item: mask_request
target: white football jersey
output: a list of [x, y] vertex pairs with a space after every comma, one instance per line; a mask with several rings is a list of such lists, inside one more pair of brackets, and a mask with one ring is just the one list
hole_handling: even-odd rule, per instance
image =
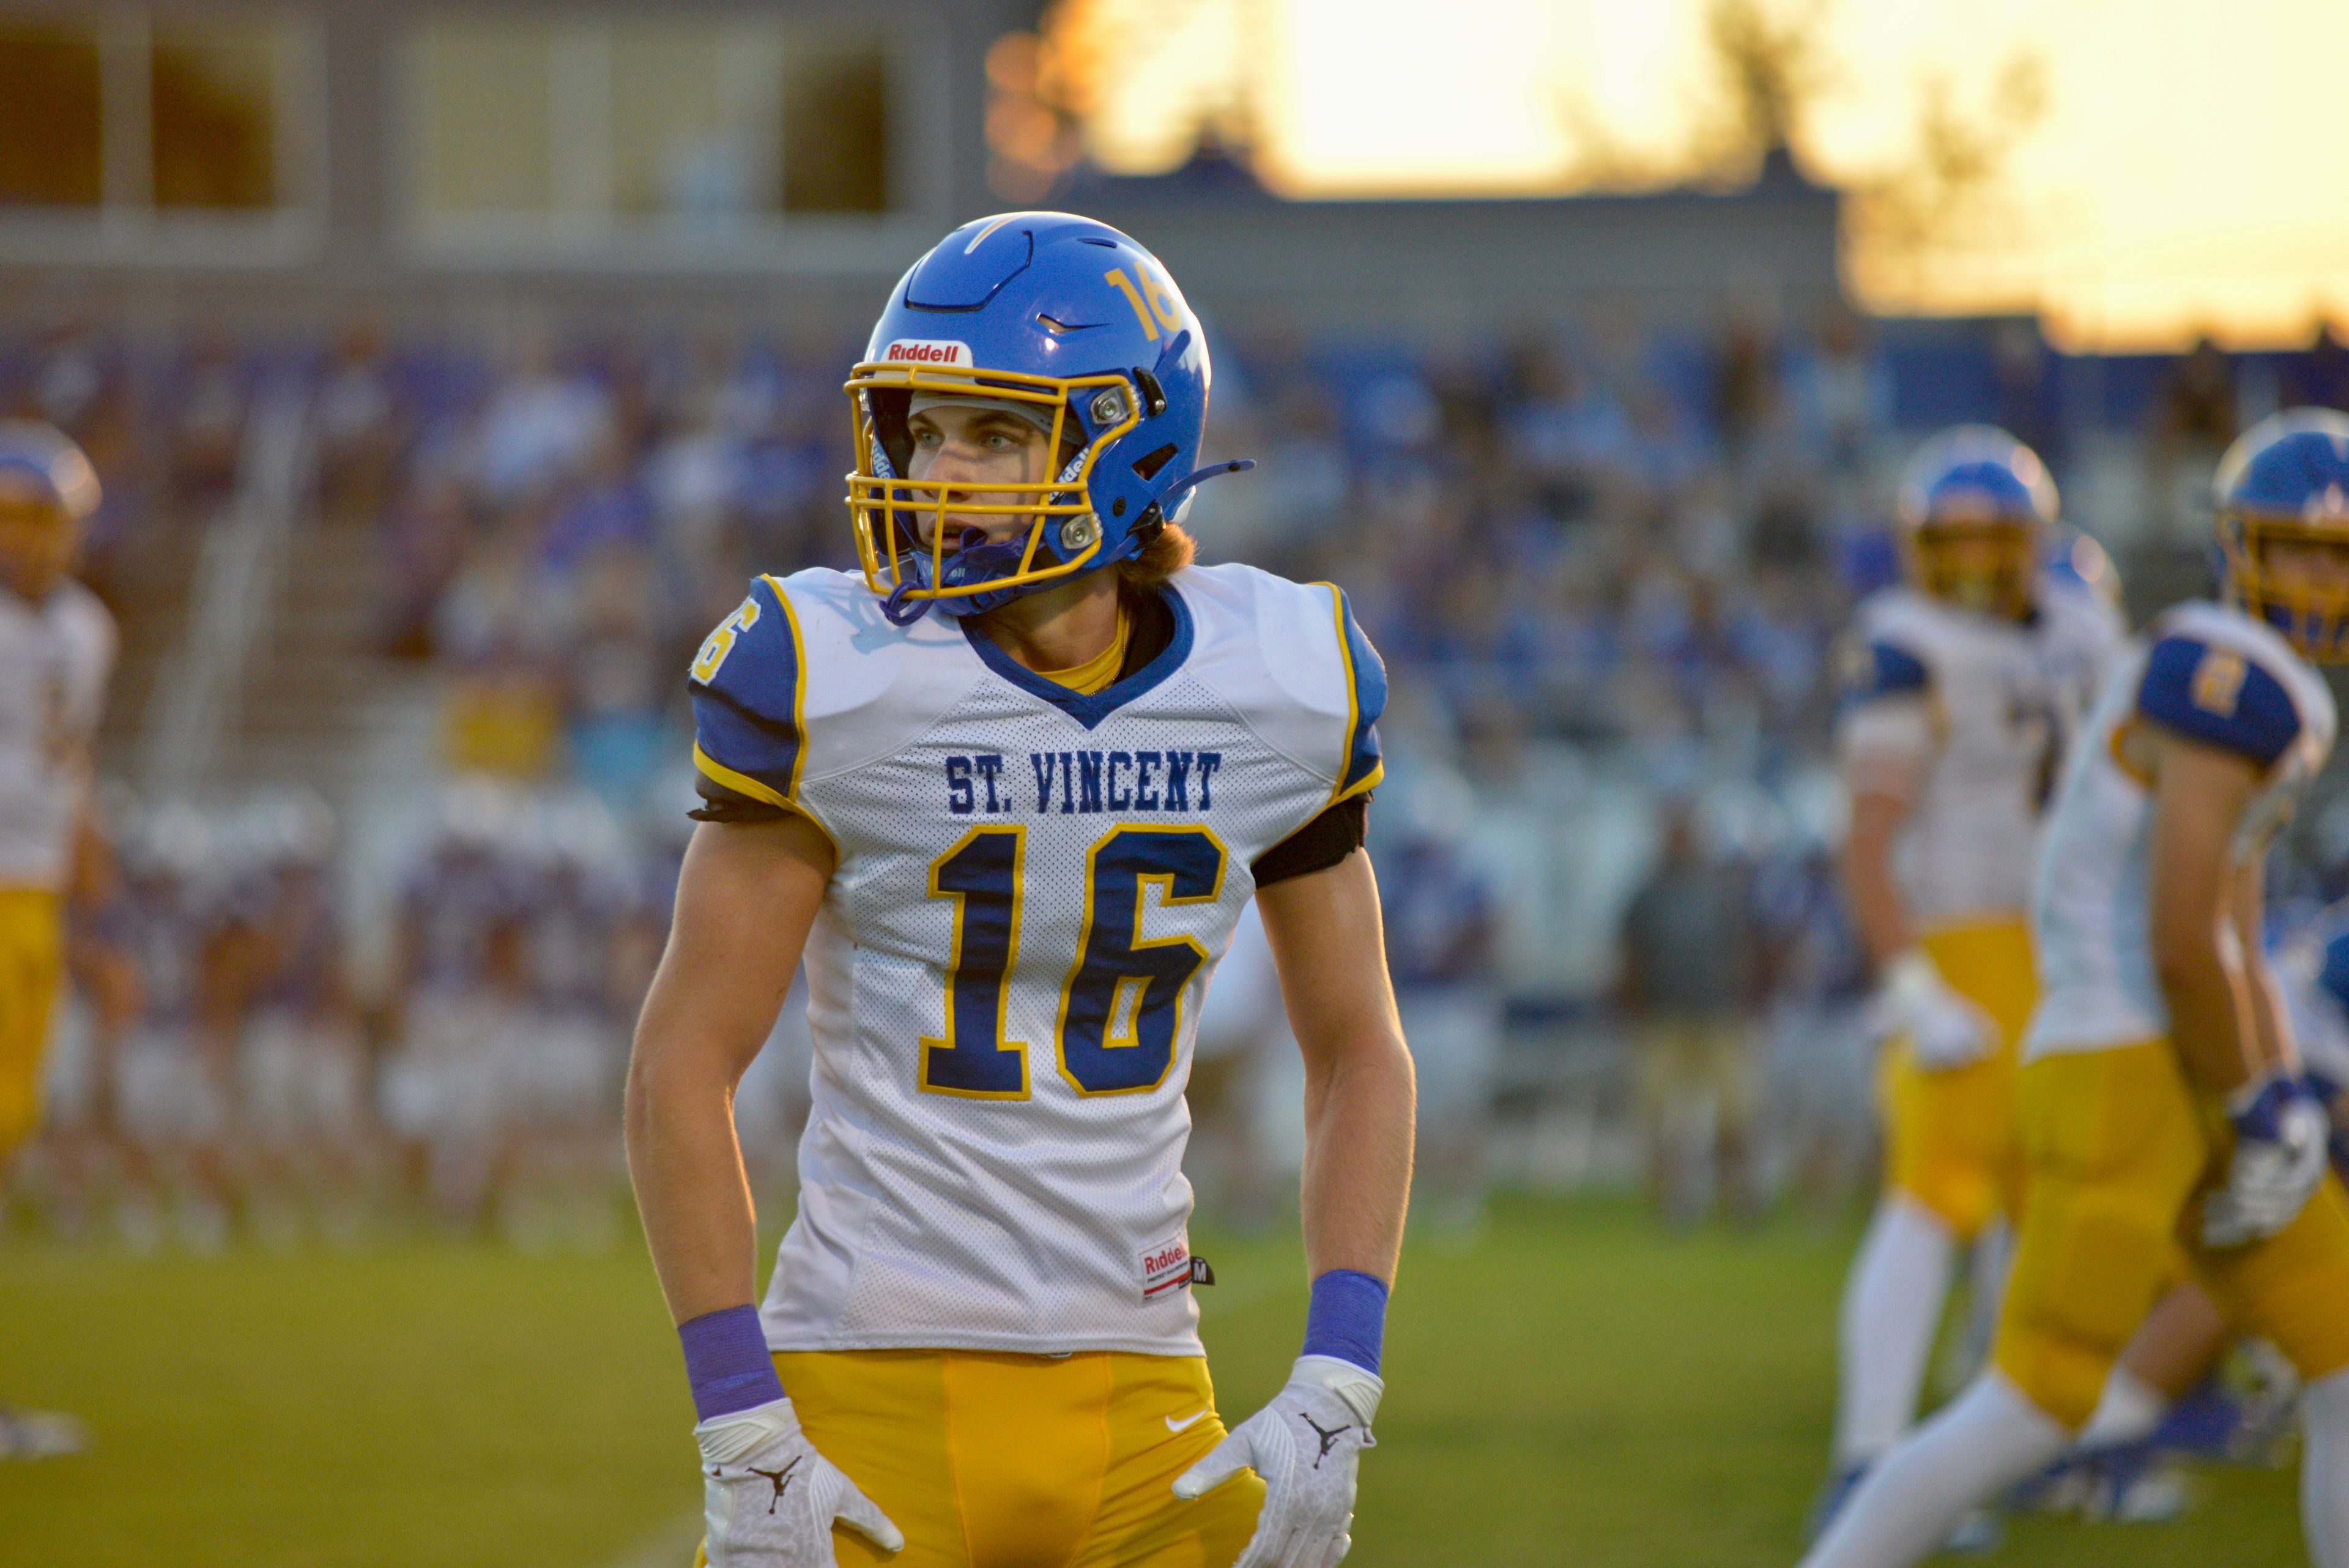
[[82, 761], [96, 729], [117, 648], [113, 618], [94, 594], [67, 580], [38, 606], [0, 587], [0, 888], [62, 888], [70, 864], [74, 827], [88, 782]]
[[2252, 757], [2268, 766], [2267, 783], [2245, 811], [2234, 848], [2239, 864], [2262, 853], [2276, 829], [2286, 822], [2330, 753], [2337, 727], [2333, 701], [2321, 676], [2273, 628], [2233, 607], [2195, 601], [2174, 607], [2150, 628], [2147, 644], [2116, 667], [2067, 772], [2042, 849], [2034, 884], [2033, 922], [2041, 977], [2040, 998], [2024, 1042], [2024, 1056], [2111, 1048], [2161, 1037], [2168, 1031], [2168, 1011], [2154, 971], [2147, 898], [2153, 792], [2125, 760], [2127, 731], [2148, 722]]
[[1922, 767], [1922, 781], [1902, 833], [1895, 867], [1910, 916], [1923, 932], [2001, 917], [2020, 919], [2027, 909], [2039, 823], [2061, 771], [2062, 759], [2126, 634], [2116, 611], [2093, 591], [2043, 577], [2035, 618], [2023, 624], [1970, 612], [1904, 587], [1880, 592], [1860, 605], [1852, 642], [1852, 698], [1838, 725], [1837, 742], [1848, 773], [1864, 784], [1869, 769], [1887, 763], [1905, 772]]
[[2349, 1087], [2349, 1011], [2339, 987], [2342, 971], [2349, 968], [2349, 913], [2337, 907], [2307, 929], [2301, 929], [2271, 953], [2271, 961], [2284, 998], [2293, 1039], [2306, 1069], [2337, 1085]]
[[1376, 784], [1383, 671], [1337, 591], [1226, 565], [1180, 572], [1165, 594], [1174, 629], [1164, 651], [1100, 694], [1080, 696], [1015, 664], [974, 622], [936, 615], [898, 628], [858, 576], [823, 569], [756, 580], [751, 596], [706, 642], [693, 670], [699, 767], [726, 791], [801, 810], [833, 838], [840, 857], [806, 950], [813, 1104], [800, 1151], [801, 1197], [762, 1313], [775, 1349], [954, 1347], [1048, 1354], [1084, 1349], [1198, 1354], [1186, 1229], [1192, 1196], [1180, 1167], [1190, 1122], [1183, 1096], [1200, 1001], [1255, 887], [1250, 865], [1331, 805]]

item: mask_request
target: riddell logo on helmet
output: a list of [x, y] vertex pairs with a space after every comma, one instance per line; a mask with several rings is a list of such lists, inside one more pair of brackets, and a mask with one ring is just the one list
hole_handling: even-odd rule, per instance
[[957, 340], [895, 340], [888, 345], [882, 358], [888, 362], [952, 366], [968, 366], [975, 363], [971, 351], [967, 344]]

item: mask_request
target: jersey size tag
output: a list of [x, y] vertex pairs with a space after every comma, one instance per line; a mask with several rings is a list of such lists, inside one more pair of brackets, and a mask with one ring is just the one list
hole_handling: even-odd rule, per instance
[[1198, 1277], [1204, 1261], [1194, 1258], [1188, 1249], [1186, 1237], [1178, 1237], [1143, 1252], [1139, 1261], [1143, 1300], [1146, 1303], [1174, 1291], [1187, 1288], [1195, 1282], [1212, 1282], [1212, 1271], [1203, 1282]]

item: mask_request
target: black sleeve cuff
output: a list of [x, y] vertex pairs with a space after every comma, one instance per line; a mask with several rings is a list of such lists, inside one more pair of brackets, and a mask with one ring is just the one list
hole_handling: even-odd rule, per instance
[[750, 824], [771, 822], [791, 815], [786, 809], [740, 794], [705, 775], [698, 774], [694, 783], [705, 804], [687, 814], [694, 820], [709, 822]]
[[1364, 844], [1369, 793], [1350, 797], [1325, 810], [1299, 830], [1268, 851], [1251, 865], [1253, 877], [1257, 888], [1337, 865]]

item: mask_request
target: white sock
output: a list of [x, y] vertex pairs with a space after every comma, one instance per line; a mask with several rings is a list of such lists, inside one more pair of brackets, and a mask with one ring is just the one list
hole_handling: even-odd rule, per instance
[[1836, 1451], [1838, 1467], [1867, 1462], [1893, 1447], [1912, 1424], [1953, 1266], [1955, 1239], [1941, 1219], [1897, 1192], [1880, 1202], [1848, 1277], [1840, 1318], [1840, 1379]]
[[2077, 1449], [2089, 1449], [2132, 1443], [2150, 1434], [2159, 1424], [2169, 1404], [2161, 1393], [2116, 1364], [2107, 1377], [2098, 1407], [2076, 1440]]
[[1964, 1511], [2043, 1469], [2063, 1452], [2071, 1439], [2064, 1428], [1993, 1370], [1976, 1380], [1966, 1392], [1874, 1466], [1801, 1568], [1908, 1568], [1940, 1547]]
[[2349, 1371], [2342, 1371], [2308, 1386], [2303, 1393], [2304, 1439], [2302, 1497], [2303, 1530], [2314, 1568], [2349, 1568]]

